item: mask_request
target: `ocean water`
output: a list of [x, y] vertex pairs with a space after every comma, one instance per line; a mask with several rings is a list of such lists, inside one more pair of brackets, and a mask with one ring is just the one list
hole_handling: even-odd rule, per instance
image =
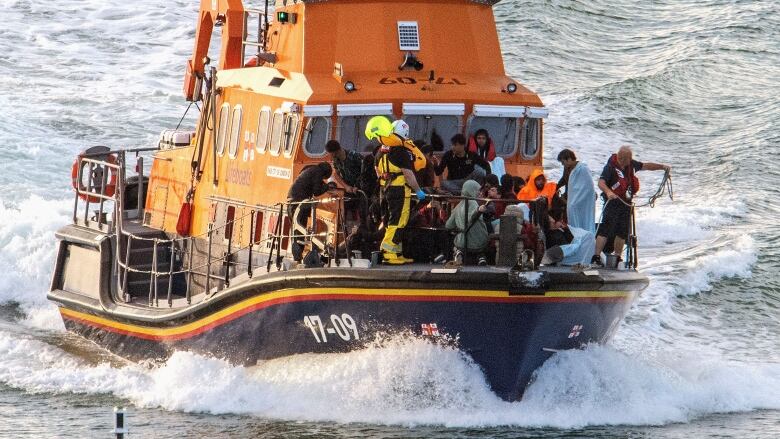
[[[507, 72], [542, 95], [552, 114], [547, 124], [545, 152], [553, 178], [561, 174], [553, 159], [562, 147], [572, 147], [596, 174], [619, 144], [632, 144], [638, 159], [672, 164], [676, 197], [639, 210], [640, 264], [652, 281], [610, 344], [557, 354], [543, 366], [522, 402], [506, 403], [490, 393], [478, 368], [459, 352], [400, 336], [346, 355], [284, 358], [249, 368], [231, 366], [219, 360], [180, 353], [158, 368], [128, 363], [64, 331], [54, 306], [45, 301], [55, 253], [54, 230], [68, 222], [72, 202], [68, 171], [74, 156], [85, 146], [97, 144], [132, 147], [153, 145], [160, 130], [174, 126], [186, 107], [179, 94], [184, 62], [191, 50], [197, 2], [0, 0], [4, 26], [0, 30], [0, 203], [0, 433], [0, 437], [106, 437], [113, 406], [128, 406], [132, 437], [555, 437], [780, 437], [780, 189], [780, 79], [780, 6], [774, 1], [610, 1], [506, 0], [495, 7]], [[660, 182], [660, 174], [640, 173], [645, 195]]]

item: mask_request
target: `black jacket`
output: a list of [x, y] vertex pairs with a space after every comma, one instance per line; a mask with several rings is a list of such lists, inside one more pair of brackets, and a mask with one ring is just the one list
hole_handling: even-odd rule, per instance
[[297, 201], [301, 201], [321, 195], [327, 191], [328, 187], [324, 180], [330, 176], [318, 166], [312, 166], [303, 170], [291, 187], [287, 196], [288, 200]]

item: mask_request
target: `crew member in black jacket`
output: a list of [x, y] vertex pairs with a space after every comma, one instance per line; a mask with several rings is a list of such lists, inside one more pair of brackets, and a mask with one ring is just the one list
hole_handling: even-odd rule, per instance
[[292, 249], [293, 257], [296, 262], [301, 262], [303, 257], [304, 240], [301, 236], [307, 234], [307, 223], [311, 214], [312, 204], [308, 203], [298, 204], [299, 203], [321, 195], [327, 191], [329, 187], [325, 180], [330, 178], [332, 174], [332, 169], [330, 164], [326, 162], [322, 162], [314, 166], [304, 169], [291, 186], [287, 196], [287, 214], [292, 220]]

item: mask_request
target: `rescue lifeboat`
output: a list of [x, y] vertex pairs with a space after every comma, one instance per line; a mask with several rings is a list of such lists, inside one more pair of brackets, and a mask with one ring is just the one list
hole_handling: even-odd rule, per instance
[[[535, 370], [555, 352], [608, 341], [648, 280], [632, 263], [620, 269], [540, 265], [514, 252], [517, 236], [499, 236], [499, 247], [511, 249], [493, 266], [445, 266], [425, 262], [393, 267], [371, 262], [369, 255], [337, 254], [352, 219], [345, 213], [343, 192], [332, 192], [310, 202], [316, 205], [309, 229], [309, 246], [318, 246], [324, 266], [314, 267], [294, 263], [290, 257], [290, 224], [285, 203], [289, 187], [305, 167], [326, 160], [325, 141], [336, 138], [343, 148], [363, 152], [367, 142], [363, 135], [368, 119], [380, 115], [406, 120], [415, 139], [473, 133], [480, 128], [488, 129], [508, 173], [526, 178], [542, 166], [544, 120], [548, 114], [539, 96], [505, 74], [492, 6], [499, 0], [278, 0], [257, 10], [245, 8], [241, 0], [201, 0], [193, 54], [185, 65], [184, 97], [201, 110], [196, 126], [164, 132], [156, 147], [127, 150], [94, 147], [79, 154], [73, 167], [74, 204], [73, 221], [58, 231], [59, 247], [49, 298], [58, 305], [66, 328], [130, 360], [163, 360], [177, 350], [187, 350], [248, 366], [267, 359], [304, 353], [334, 353], [359, 349], [377, 338], [396, 332], [453, 343], [480, 366], [494, 392], [506, 400], [520, 399]], [[212, 41], [220, 41], [218, 61], [207, 58]]]

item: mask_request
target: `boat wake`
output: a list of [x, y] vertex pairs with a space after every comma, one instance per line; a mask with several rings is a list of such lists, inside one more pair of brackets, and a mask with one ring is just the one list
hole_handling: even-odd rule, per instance
[[30, 392], [111, 394], [139, 406], [212, 414], [245, 414], [280, 420], [355, 422], [389, 425], [443, 425], [449, 427], [480, 427], [501, 425], [568, 428], [612, 424], [658, 424], [684, 421], [710, 413], [780, 407], [780, 369], [779, 365], [689, 361], [664, 363], [631, 357], [612, 348], [596, 346], [557, 354], [540, 369], [522, 402], [509, 403], [497, 398], [488, 388], [479, 369], [456, 350], [404, 336], [347, 354], [317, 356], [316, 364], [306, 355], [268, 361], [250, 368], [232, 366], [222, 361], [180, 351], [158, 368], [132, 364], [117, 368], [106, 363], [95, 365], [42, 341], [0, 333], [0, 382]]

